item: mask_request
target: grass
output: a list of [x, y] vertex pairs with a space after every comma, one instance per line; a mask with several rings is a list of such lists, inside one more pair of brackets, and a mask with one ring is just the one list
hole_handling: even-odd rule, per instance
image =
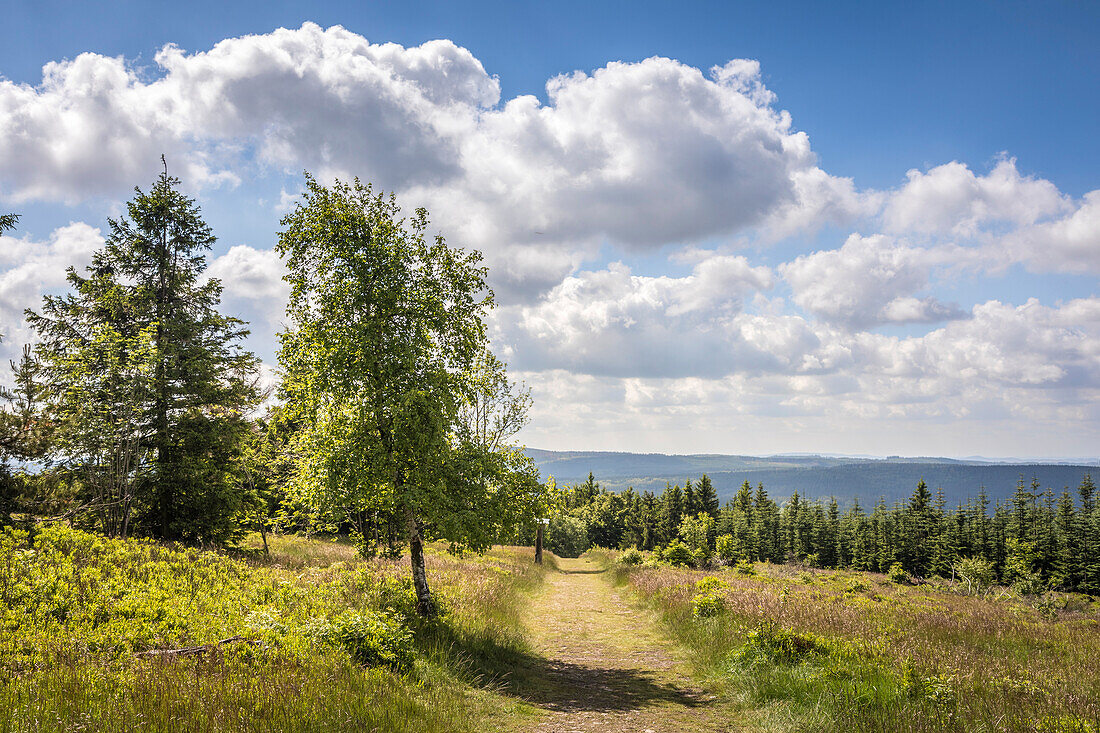
[[[540, 584], [543, 572], [531, 563], [528, 549], [498, 548], [488, 555], [458, 559], [435, 549], [428, 554], [429, 579], [446, 613], [428, 624], [414, 617], [406, 561], [360, 560], [346, 542], [323, 538], [269, 537], [270, 555], [248, 550], [235, 557], [131, 540], [120, 542], [54, 525], [42, 527], [35, 536], [0, 529], [0, 731], [341, 731], [477, 731], [492, 721], [529, 719], [537, 713], [519, 698], [502, 692], [508, 662], [526, 651], [520, 620], [522, 594]], [[193, 655], [157, 654], [159, 650], [205, 647]], [[374, 657], [380, 648], [401, 653]], [[391, 663], [361, 663], [378, 657]]]
[[[884, 575], [757, 564], [748, 572], [745, 568], [708, 572], [674, 568], [615, 564], [615, 581], [627, 585], [642, 602], [658, 609], [671, 634], [692, 651], [694, 661], [711, 682], [739, 701], [761, 727], [769, 730], [908, 731], [1100, 731], [1100, 612], [1088, 599], [1071, 596], [1037, 602], [1007, 593], [987, 598], [968, 596], [948, 581], [916, 586], [891, 583]], [[699, 603], [716, 599], [721, 611], [699, 615]]]

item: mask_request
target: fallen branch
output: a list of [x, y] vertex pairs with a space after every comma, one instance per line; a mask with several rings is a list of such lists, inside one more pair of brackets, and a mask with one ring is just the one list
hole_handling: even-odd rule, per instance
[[165, 657], [172, 656], [188, 656], [200, 654], [217, 649], [224, 645], [237, 642], [243, 642], [249, 644], [258, 644], [260, 641], [253, 639], [246, 639], [242, 636], [238, 635], [214, 643], [190, 647], [186, 647], [177, 649], [159, 649], [149, 650], [137, 653], [133, 656]]

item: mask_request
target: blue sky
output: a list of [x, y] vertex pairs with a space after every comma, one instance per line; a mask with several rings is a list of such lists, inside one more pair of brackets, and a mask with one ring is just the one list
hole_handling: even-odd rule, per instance
[[9, 354], [33, 338], [17, 314], [60, 285], [59, 267], [84, 261], [134, 185], [148, 186], [164, 151], [220, 238], [211, 269], [226, 282], [226, 306], [254, 322], [253, 348], [270, 365], [282, 291], [270, 246], [306, 168], [324, 177], [358, 175], [396, 191], [409, 207], [426, 203], [449, 240], [484, 250], [501, 304], [493, 318], [494, 345], [531, 386], [537, 403], [524, 441], [536, 447], [729, 452], [831, 451], [852, 453], [1090, 455], [1100, 436], [1100, 233], [1100, 93], [1100, 6], [1092, 3], [330, 3], [19, 3], [0, 5], [0, 210], [21, 212], [20, 230], [0, 244], [0, 349]]

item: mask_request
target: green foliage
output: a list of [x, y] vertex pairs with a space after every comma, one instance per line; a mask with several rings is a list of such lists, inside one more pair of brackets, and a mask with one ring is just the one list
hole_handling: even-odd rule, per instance
[[279, 358], [285, 374], [282, 390], [288, 415], [301, 429], [295, 434], [296, 470], [289, 488], [295, 500], [310, 510], [315, 521], [330, 525], [373, 514], [397, 517], [407, 532], [414, 579], [422, 612], [431, 613], [431, 603], [421, 548], [425, 538], [438, 537], [472, 550], [484, 551], [504, 529], [533, 518], [542, 505], [542, 492], [533, 463], [503, 442], [524, 423], [528, 396], [512, 392], [502, 365], [488, 354], [484, 317], [492, 303], [479, 254], [448, 246], [441, 236], [429, 237], [427, 212], [421, 208], [406, 220], [394, 200], [357, 181], [325, 187], [307, 175], [305, 201], [285, 218], [276, 248], [286, 261], [291, 292], [287, 312], [291, 327], [281, 335]]
[[752, 665], [763, 663], [782, 664], [796, 664], [813, 655], [827, 653], [828, 647], [820, 638], [812, 634], [795, 632], [771, 621], [762, 623], [748, 633], [744, 644], [738, 652], [737, 659], [741, 664]]
[[721, 614], [725, 607], [724, 591], [728, 588], [727, 584], [718, 578], [712, 576], [701, 579], [695, 583], [695, 593], [692, 599], [692, 615], [694, 619], [707, 618], [712, 618]]
[[1100, 595], [1100, 510], [1091, 476], [1084, 475], [1076, 499], [1067, 490], [1056, 499], [1052, 491], [1041, 491], [1037, 482], [1018, 484], [1012, 503], [992, 507], [983, 489], [976, 498], [953, 509], [947, 507], [942, 490], [933, 492], [921, 481], [909, 501], [888, 506], [883, 499], [868, 514], [858, 502], [842, 512], [835, 499], [816, 503], [796, 494], [779, 506], [760, 484], [755, 489], [746, 481], [717, 513], [713, 525], [700, 524], [698, 510], [706, 481], [667, 486], [659, 496], [629, 489], [616, 495], [600, 488], [594, 477], [567, 493], [566, 509], [577, 517], [598, 517], [598, 528], [588, 527], [603, 537], [620, 538], [620, 546], [650, 550], [680, 538], [694, 551], [693, 564], [705, 566], [713, 553], [723, 565], [741, 559], [757, 562], [783, 563], [794, 560], [819, 568], [848, 568], [886, 573], [896, 564], [912, 577], [952, 577], [952, 570], [964, 558], [980, 558], [991, 565], [994, 576], [1025, 594], [1035, 594], [1051, 587]]
[[204, 276], [205, 254], [215, 240], [194, 202], [177, 191], [178, 181], [163, 174], [147, 194], [139, 190], [127, 207], [128, 218], [109, 220], [110, 232], [84, 275], [68, 270], [69, 295], [44, 297], [41, 313], [28, 312], [27, 318], [42, 340], [36, 350], [49, 396], [49, 414], [41, 417], [58, 424], [58, 455], [81, 480], [84, 504], [104, 532], [124, 536], [135, 529], [161, 537], [206, 544], [229, 544], [241, 534], [237, 519], [245, 504], [238, 470], [239, 448], [248, 424], [242, 416], [259, 399], [254, 384], [258, 361], [238, 344], [247, 333], [242, 321], [219, 314], [221, 282]]
[[661, 553], [661, 559], [675, 566], [691, 566], [695, 561], [695, 557], [690, 547], [678, 540], [673, 540], [664, 549]]
[[750, 576], [755, 575], [756, 573], [755, 565], [751, 562], [747, 560], [739, 560], [734, 567], [735, 572], [741, 575]]
[[693, 596], [692, 603], [692, 616], [697, 619], [706, 618], [711, 618], [720, 615], [725, 608], [725, 601], [722, 595], [715, 593], [698, 593]]
[[367, 612], [351, 612], [327, 621], [316, 628], [315, 632], [320, 639], [345, 649], [357, 663], [367, 666], [386, 666], [399, 671], [409, 670], [414, 657], [412, 632], [403, 622], [383, 614]]
[[961, 558], [955, 565], [955, 569], [962, 582], [966, 584], [966, 589], [968, 593], [976, 595], [982, 594], [991, 587], [995, 580], [995, 570], [992, 563], [981, 557]]
[[737, 554], [736, 543], [733, 536], [729, 533], [720, 535], [716, 539], [716, 556], [722, 561], [728, 563], [736, 558]]
[[639, 550], [635, 548], [631, 548], [620, 555], [618, 559], [620, 563], [629, 566], [636, 566], [641, 564], [645, 558], [645, 555]]
[[590, 545], [586, 527], [582, 521], [574, 517], [559, 514], [551, 517], [544, 536], [544, 546], [551, 552], [561, 557], [578, 557], [589, 549]]
[[891, 582], [904, 585], [910, 583], [910, 576], [901, 563], [893, 563], [887, 571], [887, 577]]
[[702, 552], [709, 555], [710, 538], [713, 534], [715, 525], [713, 517], [706, 513], [700, 512], [693, 516], [685, 516], [681, 521], [678, 533], [683, 542], [694, 552]]
[[[466, 681], [484, 654], [513, 648], [520, 621], [520, 592], [542, 578], [526, 556], [496, 553], [490, 558], [462, 562], [441, 555], [435, 563], [441, 591], [456, 610], [433, 624], [416, 625], [416, 600], [408, 580], [395, 578], [393, 564], [382, 561], [357, 562], [347, 544], [282, 536], [269, 538], [271, 553], [260, 566], [212, 553], [136, 540], [111, 539], [52, 523], [38, 525], [35, 531], [0, 529], [0, 710], [0, 730], [70, 730], [74, 720], [87, 730], [177, 730], [181, 727], [208, 730], [479, 730], [513, 710], [514, 703], [486, 696]], [[196, 655], [142, 654], [197, 647]]]

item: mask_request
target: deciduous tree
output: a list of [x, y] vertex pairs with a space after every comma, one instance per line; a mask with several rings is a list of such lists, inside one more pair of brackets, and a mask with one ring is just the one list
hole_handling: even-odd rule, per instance
[[436, 536], [478, 551], [486, 548], [504, 523], [535, 511], [540, 489], [533, 465], [505, 442], [526, 414], [524, 398], [510, 391], [501, 365], [488, 356], [484, 317], [492, 303], [479, 253], [448, 246], [441, 236], [429, 237], [427, 212], [421, 208], [405, 220], [394, 200], [357, 181], [324, 186], [307, 176], [305, 198], [285, 219], [276, 249], [286, 260], [291, 293], [288, 307], [289, 329], [283, 334], [279, 357], [284, 373], [282, 393], [288, 410], [301, 429], [297, 436], [298, 466], [292, 489], [322, 522], [340, 522], [359, 512], [388, 512], [402, 518], [410, 546], [412, 572], [420, 613], [430, 615], [435, 611], [425, 571], [424, 542]]

